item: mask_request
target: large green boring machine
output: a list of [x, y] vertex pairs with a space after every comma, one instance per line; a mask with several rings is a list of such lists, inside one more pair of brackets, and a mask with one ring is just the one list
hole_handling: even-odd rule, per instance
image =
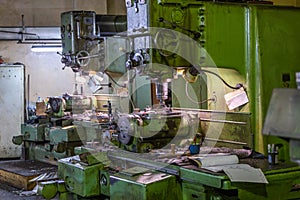
[[[300, 61], [296, 58], [300, 52], [298, 32], [300, 20], [300, 10], [292, 7], [278, 7], [264, 1], [249, 1], [143, 0], [126, 0], [127, 14], [127, 31], [105, 40], [101, 48], [94, 42], [98, 36], [83, 34], [93, 28], [79, 29], [84, 23], [89, 25], [90, 21], [80, 15], [75, 20], [74, 31], [67, 32], [68, 23], [62, 30], [64, 38], [76, 34], [74, 38], [70, 37], [70, 43], [64, 43], [63, 62], [77, 73], [95, 78], [101, 74], [106, 74], [114, 89], [105, 100], [107, 104], [107, 119], [94, 113], [92, 120], [85, 116], [72, 122], [77, 132], [85, 138], [83, 144], [73, 148], [74, 156], [58, 159], [58, 172], [59, 180], [40, 183], [40, 191], [48, 198], [52, 198], [58, 193], [60, 199], [241, 199], [300, 199], [300, 167], [290, 159], [297, 160], [297, 156], [290, 156], [289, 147], [290, 138], [293, 138], [293, 152], [297, 151], [297, 136], [300, 132], [294, 120], [288, 120], [296, 129], [283, 131], [276, 126], [276, 119], [272, 118], [272, 108], [277, 109], [273, 114], [285, 116], [289, 119], [293, 105], [297, 104], [296, 72], [300, 71]], [[225, 156], [239, 154], [239, 164], [248, 164], [261, 172], [266, 182], [252, 181], [252, 174], [245, 178], [241, 172], [239, 177], [244, 181], [238, 181], [226, 173], [204, 169], [201, 164], [195, 165], [195, 158], [220, 152]], [[286, 104], [289, 109], [286, 113], [276, 105], [275, 99], [286, 91], [293, 97]], [[99, 67], [88, 63], [94, 59], [101, 59], [104, 54], [106, 63]], [[125, 105], [126, 109], [112, 109], [113, 105]], [[117, 99], [125, 96], [129, 100], [123, 104]], [[268, 110], [273, 90], [272, 107]], [[264, 121], [266, 117], [268, 122], [263, 132]], [[105, 49], [106, 53], [101, 54], [101, 49]], [[66, 15], [78, 14], [70, 12]]]

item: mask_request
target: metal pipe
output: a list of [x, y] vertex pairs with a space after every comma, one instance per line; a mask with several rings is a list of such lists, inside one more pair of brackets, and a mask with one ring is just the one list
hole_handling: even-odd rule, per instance
[[27, 77], [27, 96], [26, 100], [27, 98], [26, 102], [27, 100], [26, 106], [27, 104], [26, 113], [26, 121], [29, 120], [29, 113], [28, 108], [29, 110], [29, 105], [30, 99], [29, 101], [30, 95], [30, 74], [28, 74]]
[[10, 31], [0, 30], [1, 33], [7, 33], [14, 34], [27, 35], [32, 35], [36, 36], [36, 34], [32, 33], [24, 33], [20, 32]]
[[127, 29], [127, 19], [126, 15], [96, 15], [96, 23], [99, 28], [100, 26], [100, 32], [101, 36], [112, 36], [118, 34], [116, 33], [125, 32]]
[[22, 42], [25, 41], [24, 32], [25, 34], [25, 28], [24, 15], [22, 15], [22, 26], [21, 39]]
[[0, 40], [15, 40], [22, 41], [22, 36], [26, 36], [26, 37], [23, 41], [23, 42], [31, 40], [34, 41], [53, 40], [61, 40], [60, 31], [60, 27], [26, 27], [26, 32], [23, 32], [23, 28], [21, 27], [0, 27], [0, 36]]

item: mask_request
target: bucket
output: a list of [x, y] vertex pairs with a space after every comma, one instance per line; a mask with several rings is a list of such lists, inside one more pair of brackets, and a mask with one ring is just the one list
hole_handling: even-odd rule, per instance
[[191, 144], [189, 147], [189, 152], [190, 150], [191, 155], [198, 154], [199, 154], [200, 150], [200, 145], [198, 144]]

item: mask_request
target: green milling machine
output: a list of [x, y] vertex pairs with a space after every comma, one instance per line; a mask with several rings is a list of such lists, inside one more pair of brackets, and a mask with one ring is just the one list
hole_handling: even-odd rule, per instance
[[[290, 149], [290, 139], [298, 139], [299, 129], [295, 129], [291, 134], [278, 134], [271, 115], [289, 116], [292, 112], [278, 109], [278, 114], [268, 110], [274, 88], [283, 88], [275, 91], [275, 98], [283, 91], [292, 90], [294, 110], [297, 114], [297, 102], [299, 92], [296, 88], [296, 72], [300, 72], [300, 60], [296, 58], [300, 51], [298, 31], [300, 27], [300, 9], [292, 7], [280, 7], [266, 1], [216, 1], [176, 0], [126, 0], [127, 14], [127, 31], [108, 38], [100, 38], [101, 44], [97, 42], [95, 23], [87, 19], [85, 15], [95, 17], [93, 12], [84, 12], [82, 18], [74, 18], [74, 27], [67, 28], [62, 21], [62, 32], [72, 30], [64, 35], [75, 34], [70, 43], [64, 43], [63, 62], [77, 73], [83, 73], [93, 70], [107, 75], [115, 87], [126, 89], [128, 102], [120, 103], [120, 99], [111, 102], [114, 96], [106, 98], [107, 104], [104, 117], [96, 116], [96, 120], [73, 119], [72, 123], [81, 140], [73, 139], [83, 143], [71, 148], [65, 158], [57, 157], [59, 180], [40, 182], [40, 192], [47, 199], [54, 198], [58, 192], [60, 199], [167, 199], [300, 199], [300, 167], [298, 166], [297, 143]], [[192, 156], [191, 143], [201, 144], [199, 156], [207, 147], [210, 151], [224, 150], [250, 153], [247, 158], [240, 158], [239, 162], [261, 169], [268, 183], [238, 182], [232, 181], [224, 172], [213, 172], [191, 164], [187, 159]], [[276, 161], [268, 162], [268, 144], [277, 146]], [[100, 66], [89, 66], [91, 60], [97, 58], [103, 59], [107, 62], [100, 62]], [[24, 134], [15, 143], [26, 143], [26, 136], [34, 143], [35, 139]], [[82, 14], [76, 11], [62, 14], [62, 20], [75, 14]], [[113, 109], [111, 103], [115, 106], [128, 104], [125, 110]], [[270, 123], [263, 129], [266, 116]], [[90, 35], [81, 33], [80, 28], [85, 32], [93, 31]], [[126, 83], [126, 88], [115, 80]], [[91, 50], [92, 46], [97, 48], [96, 53]], [[54, 148], [59, 149], [63, 152], [67, 148]], [[284, 102], [290, 109], [289, 102]], [[96, 103], [99, 110], [102, 106]]]

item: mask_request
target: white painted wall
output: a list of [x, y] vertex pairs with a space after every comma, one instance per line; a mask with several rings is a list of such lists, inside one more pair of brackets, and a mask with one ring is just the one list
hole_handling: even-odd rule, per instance
[[107, 0], [107, 12], [108, 14], [117, 15], [126, 15], [127, 11], [126, 12], [125, 0]]
[[59, 96], [65, 93], [73, 93], [74, 87], [74, 72], [69, 68], [62, 70], [63, 65], [60, 61], [61, 57], [55, 52], [47, 53], [37, 53], [31, 51], [31, 45], [25, 44], [19, 44], [15, 41], [0, 41], [0, 54], [4, 60], [8, 63], [12, 63], [19, 62], [25, 64], [26, 81], [27, 79], [27, 75], [30, 75], [30, 89], [29, 87], [30, 96], [29, 101], [36, 101], [39, 95], [41, 97], [54, 96]]

